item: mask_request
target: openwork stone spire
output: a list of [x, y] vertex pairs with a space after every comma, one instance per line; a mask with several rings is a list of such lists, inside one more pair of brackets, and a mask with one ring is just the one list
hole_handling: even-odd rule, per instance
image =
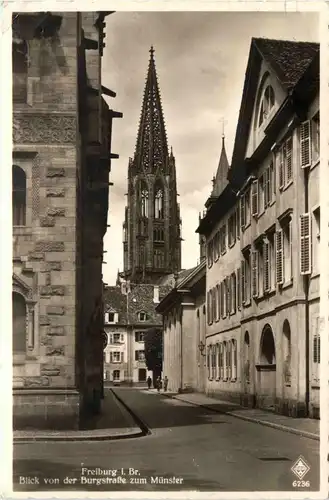
[[159, 89], [155, 65], [154, 54], [154, 48], [151, 46], [149, 64], [145, 88], [144, 92], [142, 108], [136, 146], [135, 157], [136, 166], [139, 171], [141, 167], [147, 173], [163, 171], [165, 167], [168, 156], [168, 149], [166, 133]]

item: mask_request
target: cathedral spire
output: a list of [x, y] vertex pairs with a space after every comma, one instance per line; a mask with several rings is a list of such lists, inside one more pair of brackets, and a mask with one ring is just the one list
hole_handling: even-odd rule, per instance
[[161, 165], [165, 165], [168, 154], [168, 149], [166, 133], [159, 88], [155, 64], [154, 49], [151, 45], [149, 63], [144, 93], [140, 120], [135, 155], [136, 166], [139, 171], [142, 167], [147, 172], [154, 172], [158, 170]]

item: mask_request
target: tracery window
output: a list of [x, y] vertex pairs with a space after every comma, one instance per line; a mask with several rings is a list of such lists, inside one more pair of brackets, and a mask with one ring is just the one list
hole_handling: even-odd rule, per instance
[[144, 217], [148, 217], [148, 206], [149, 194], [148, 189], [145, 183], [143, 183], [141, 187], [141, 215]]
[[162, 219], [163, 217], [163, 191], [161, 187], [157, 187], [155, 193], [155, 200], [154, 204], [155, 218], [158, 219]]

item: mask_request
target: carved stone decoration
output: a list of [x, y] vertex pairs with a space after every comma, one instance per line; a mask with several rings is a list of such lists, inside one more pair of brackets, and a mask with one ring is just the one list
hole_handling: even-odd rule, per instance
[[76, 129], [77, 125], [75, 116], [65, 115], [56, 115], [32, 114], [26, 115], [14, 114], [13, 119], [13, 142], [17, 144], [33, 143], [40, 144], [59, 144], [74, 143], [76, 140]]

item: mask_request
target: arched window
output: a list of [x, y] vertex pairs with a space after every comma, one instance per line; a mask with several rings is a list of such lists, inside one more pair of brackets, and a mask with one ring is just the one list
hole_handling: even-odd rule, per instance
[[162, 219], [163, 217], [163, 190], [161, 186], [156, 184], [155, 189], [154, 208], [154, 215], [156, 219]]
[[141, 187], [141, 213], [142, 217], [144, 217], [148, 218], [148, 210], [149, 192], [147, 186], [145, 182], [142, 182]]
[[291, 334], [290, 325], [288, 321], [289, 320], [285, 320], [283, 324], [283, 359], [284, 367], [283, 371], [284, 375], [284, 380], [285, 384], [289, 385], [291, 382]]
[[27, 87], [28, 65], [28, 47], [26, 41], [22, 40], [16, 40], [12, 45], [12, 52], [13, 74], [13, 99], [14, 103], [27, 103]]
[[24, 298], [20, 293], [13, 292], [12, 296], [13, 308], [12, 315], [13, 313], [13, 354], [26, 354], [26, 344], [27, 322], [27, 314], [26, 303]]
[[233, 339], [232, 342], [232, 371], [231, 378], [234, 382], [237, 378], [237, 343], [235, 339]]
[[262, 334], [261, 341], [260, 362], [263, 364], [267, 364], [271, 365], [276, 363], [275, 343], [272, 328], [267, 324], [264, 328]]
[[12, 189], [13, 219], [13, 226], [26, 226], [26, 176], [24, 170], [14, 164], [12, 174]]
[[275, 97], [273, 87], [269, 84], [265, 89], [265, 91], [263, 97], [261, 101], [259, 115], [259, 126], [261, 126], [268, 116], [275, 103]]
[[244, 369], [245, 379], [248, 384], [250, 381], [250, 339], [248, 331], [245, 332], [244, 341]]

